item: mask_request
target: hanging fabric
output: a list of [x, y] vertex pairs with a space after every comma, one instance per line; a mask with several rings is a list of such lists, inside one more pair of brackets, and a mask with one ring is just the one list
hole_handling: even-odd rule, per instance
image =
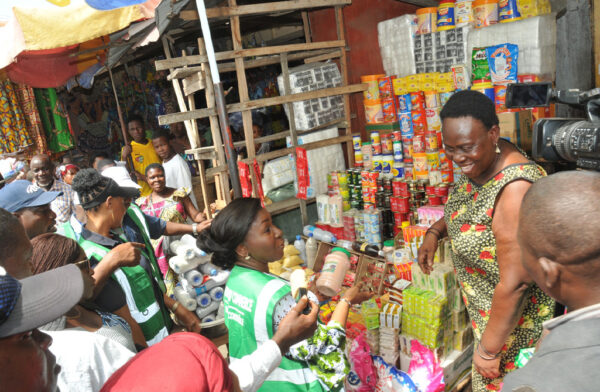
[[38, 109], [42, 123], [47, 139], [47, 143], [50, 150], [55, 153], [71, 149], [74, 145], [68, 124], [66, 111], [63, 105], [60, 101], [54, 88], [42, 89], [35, 88], [34, 92]]
[[31, 87], [24, 84], [16, 84], [14, 85], [20, 107], [24, 115], [29, 135], [35, 144], [36, 145], [35, 152], [45, 154], [49, 151], [42, 125], [39, 113], [36, 106], [35, 97], [33, 90]]
[[29, 134], [25, 117], [20, 107], [14, 87], [13, 83], [5, 77], [0, 80], [0, 133], [2, 137], [3, 143], [0, 143], [0, 153], [11, 153], [16, 152], [32, 144], [32, 139]]

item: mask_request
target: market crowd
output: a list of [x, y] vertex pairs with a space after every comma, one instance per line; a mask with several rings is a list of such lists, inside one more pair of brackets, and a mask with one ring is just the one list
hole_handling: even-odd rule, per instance
[[[324, 296], [310, 291], [299, 300], [291, 296], [288, 284], [268, 272], [268, 263], [283, 258], [283, 234], [257, 199], [236, 199], [208, 221], [193, 196], [189, 167], [175, 151], [167, 134], [156, 132], [147, 137], [142, 118], [134, 117], [127, 123], [132, 142], [123, 148], [119, 163], [106, 156], [93, 156], [86, 169], [69, 163], [57, 166], [45, 155], [31, 158], [32, 181], [18, 179], [0, 188], [0, 389], [8, 391], [209, 391], [341, 391], [350, 366], [345, 356], [345, 326], [349, 309], [373, 296], [358, 285], [345, 291], [327, 325], [317, 321], [318, 305]], [[438, 240], [448, 235], [453, 245], [453, 262], [474, 330], [473, 389], [517, 391], [596, 391], [600, 381], [595, 369], [600, 357], [600, 247], [595, 241], [600, 234], [600, 173], [586, 171], [564, 172], [548, 176], [509, 142], [501, 140], [493, 104], [476, 92], [455, 93], [441, 112], [446, 152], [465, 173], [450, 195], [444, 218], [430, 227], [418, 255], [423, 272], [430, 272]], [[168, 239], [185, 234], [195, 235], [200, 248], [212, 254], [212, 264], [231, 271], [224, 300], [229, 332], [229, 364], [211, 341], [201, 335], [201, 321], [171, 296], [178, 279], [168, 265]], [[522, 347], [538, 347], [527, 366], [514, 371], [514, 357]], [[555, 300], [567, 307], [569, 313], [552, 319]], [[494, 262], [478, 260], [483, 251], [494, 253]]]

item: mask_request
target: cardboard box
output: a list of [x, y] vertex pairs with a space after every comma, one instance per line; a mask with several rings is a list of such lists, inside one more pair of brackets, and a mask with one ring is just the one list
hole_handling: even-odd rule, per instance
[[460, 379], [462, 375], [470, 371], [472, 363], [473, 349], [473, 344], [469, 345], [463, 352], [457, 351], [452, 352], [441, 364], [444, 370], [444, 381], [446, 385], [446, 391], [451, 390], [456, 382]]
[[531, 152], [532, 146], [532, 141], [533, 119], [532, 110], [529, 109], [516, 112], [504, 112], [498, 114], [500, 130], [500, 137], [504, 138], [516, 145], [520, 147], [527, 152]]

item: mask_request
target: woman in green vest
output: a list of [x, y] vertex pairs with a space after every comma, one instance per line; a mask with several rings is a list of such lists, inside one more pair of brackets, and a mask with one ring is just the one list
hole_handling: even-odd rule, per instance
[[[149, 346], [155, 344], [168, 335], [172, 325], [169, 309], [189, 331], [200, 332], [199, 318], [165, 294], [165, 287], [148, 236], [148, 230], [142, 212], [129, 206], [131, 199], [137, 196], [139, 190], [119, 186], [114, 180], [102, 176], [93, 169], [84, 169], [75, 176], [73, 184], [87, 217], [87, 223], [77, 231], [70, 226], [63, 228], [65, 235], [77, 240], [94, 266], [94, 277], [99, 284], [116, 282], [120, 288], [120, 292], [114, 289], [114, 285], [106, 284], [96, 298], [96, 303], [110, 311], [110, 307], [117, 306], [123, 295], [134, 319], [140, 326]], [[123, 248], [124, 253], [130, 253], [126, 263], [117, 260], [108, 264], [105, 260], [110, 251], [119, 247]], [[141, 236], [133, 237], [133, 231], [129, 229], [124, 230], [123, 221], [126, 214], [136, 227], [135, 231]], [[141, 238], [135, 242], [131, 242], [131, 238]]]
[[[229, 332], [229, 353], [232, 363], [254, 352], [260, 346], [272, 338], [281, 320], [295, 304], [288, 282], [268, 272], [268, 263], [281, 259], [283, 255], [284, 242], [281, 230], [273, 224], [271, 216], [258, 199], [244, 198], [234, 200], [216, 216], [210, 228], [201, 232], [198, 239], [198, 246], [205, 251], [212, 253], [212, 262], [222, 268], [231, 269], [224, 296], [225, 322]], [[280, 366], [272, 372], [259, 390], [264, 391], [317, 391], [340, 390], [346, 372], [336, 370], [346, 368], [347, 363], [343, 355], [345, 340], [344, 326], [350, 304], [361, 302], [370, 297], [370, 293], [363, 293], [356, 287], [347, 291], [334, 317], [339, 322], [328, 344], [335, 346], [329, 358], [323, 358], [319, 350], [321, 362], [335, 362], [327, 371], [334, 373], [331, 378], [326, 379], [315, 371], [313, 365], [318, 359], [309, 360], [307, 355], [301, 356], [291, 354], [283, 357]], [[309, 298], [318, 303], [316, 297], [309, 291]], [[310, 341], [324, 331], [320, 328]], [[329, 347], [322, 346], [326, 352]]]

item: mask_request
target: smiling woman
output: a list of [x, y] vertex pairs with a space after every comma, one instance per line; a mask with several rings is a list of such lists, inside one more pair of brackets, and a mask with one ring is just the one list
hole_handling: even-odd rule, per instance
[[462, 91], [452, 96], [442, 110], [443, 138], [448, 157], [461, 168], [464, 174], [456, 184], [448, 199], [443, 218], [429, 228], [418, 254], [419, 265], [426, 274], [431, 272], [438, 241], [447, 234], [452, 244], [452, 258], [461, 291], [473, 328], [476, 344], [473, 360], [473, 391], [499, 390], [503, 375], [515, 369], [515, 359], [521, 349], [534, 346], [541, 334], [543, 321], [552, 317], [554, 302], [536, 286], [522, 266], [520, 249], [517, 239], [517, 222], [522, 198], [533, 182], [545, 176], [545, 172], [510, 143], [499, 138], [500, 131], [493, 101], [477, 91]]

